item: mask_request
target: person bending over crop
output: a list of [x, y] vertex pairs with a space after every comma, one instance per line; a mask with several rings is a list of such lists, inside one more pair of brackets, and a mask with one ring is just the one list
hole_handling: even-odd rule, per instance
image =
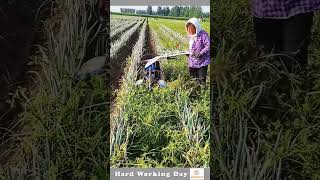
[[304, 67], [307, 63], [308, 55], [308, 47], [311, 34], [311, 30], [313, 22], [313, 12], [320, 9], [320, 0], [251, 0], [251, 9], [253, 17], [255, 36], [256, 34], [256, 43], [257, 49], [264, 54], [279, 53], [283, 55], [284, 64], [291, 66], [297, 64]]
[[190, 55], [188, 59], [189, 72], [191, 77], [197, 79], [200, 83], [204, 84], [206, 81], [208, 66], [210, 63], [210, 41], [208, 33], [203, 30], [202, 29], [198, 19], [194, 18], [192, 18], [186, 22], [186, 30], [188, 34], [190, 39], [189, 42], [189, 50], [191, 54]]

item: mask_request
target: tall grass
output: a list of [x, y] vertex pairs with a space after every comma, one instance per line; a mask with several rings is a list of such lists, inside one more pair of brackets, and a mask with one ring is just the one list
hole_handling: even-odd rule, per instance
[[25, 127], [17, 134], [12, 137], [16, 142], [16, 147], [13, 149], [14, 155], [12, 159], [0, 173], [4, 179], [27, 179], [32, 178], [41, 179], [82, 178], [96, 177], [99, 178], [107, 178], [108, 164], [108, 141], [106, 129], [108, 129], [108, 106], [109, 91], [105, 81], [105, 77], [96, 76], [85, 82], [84, 81], [76, 82], [73, 77], [79, 69], [81, 65], [86, 59], [84, 59], [89, 42], [92, 41], [94, 30], [98, 23], [88, 24], [93, 21], [94, 1], [72, 0], [65, 1], [56, 1], [52, 10], [53, 14], [45, 24], [45, 32], [48, 42], [39, 48], [39, 54], [35, 57], [34, 62], [42, 68], [39, 72], [30, 72], [36, 75], [38, 86], [32, 97], [17, 96], [25, 101], [24, 110], [20, 117], [21, 126]]
[[[213, 18], [214, 26], [212, 26], [213, 47], [215, 54], [214, 64], [211, 69], [212, 107], [213, 126], [211, 134], [214, 135], [212, 146], [211, 168], [213, 177], [223, 179], [319, 179], [319, 151], [320, 143], [317, 138], [319, 134], [319, 124], [317, 120], [319, 116], [319, 103], [318, 99], [319, 83], [315, 77], [319, 77], [319, 56], [315, 55], [319, 53], [319, 15], [315, 15], [315, 23], [313, 31], [313, 40], [310, 46], [310, 53], [308, 71], [303, 71], [292, 73], [277, 68], [274, 62], [275, 55], [269, 55], [262, 57], [255, 57], [253, 28], [249, 8], [249, 2], [241, 0], [234, 1], [215, 1], [212, 5], [212, 11], [217, 13]], [[304, 72], [309, 73], [309, 77], [306, 81]]]

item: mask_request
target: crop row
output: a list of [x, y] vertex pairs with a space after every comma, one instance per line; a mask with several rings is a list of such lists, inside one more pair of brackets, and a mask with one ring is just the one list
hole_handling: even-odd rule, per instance
[[120, 38], [113, 43], [112, 42], [110, 53], [110, 58], [112, 59], [116, 57], [117, 57], [118, 54], [117, 54], [121, 48], [122, 47], [125, 45], [126, 45], [127, 41], [129, 41], [129, 40], [133, 34], [137, 31], [140, 26], [141, 26], [142, 22], [141, 21], [139, 22], [134, 26], [127, 31], [122, 34]]
[[187, 45], [188, 40], [186, 38], [185, 42], [181, 42], [181, 40], [177, 40], [174, 36], [171, 31], [168, 31], [168, 29], [165, 29], [161, 26], [163, 26], [162, 21], [157, 20], [153, 19], [150, 19], [149, 21], [152, 31], [154, 31], [154, 34], [158, 34], [157, 35], [160, 40], [159, 43], [160, 41], [161, 46], [167, 50], [167, 51], [170, 50], [170, 51], [175, 50], [186, 50], [188, 46]]
[[120, 24], [119, 22], [119, 25], [115, 30], [111, 31], [110, 35], [111, 39], [117, 35], [121, 33], [125, 32], [125, 30], [129, 28], [138, 22], [134, 21], [130, 23], [124, 22], [126, 23], [122, 23]]
[[172, 30], [173, 29], [166, 27], [168, 26], [162, 25], [161, 26], [161, 27], [166, 33], [171, 35], [171, 36], [182, 44], [186, 44], [188, 43], [188, 39], [187, 36], [184, 36], [177, 32]]
[[125, 69], [125, 73], [122, 80], [121, 88], [118, 93], [116, 101], [118, 101], [114, 110], [115, 114], [111, 120], [111, 143], [110, 150], [111, 156], [114, 155], [114, 149], [118, 147], [122, 147], [127, 145], [128, 138], [130, 135], [130, 125], [128, 125], [128, 120], [122, 115], [125, 113], [126, 107], [125, 101], [121, 98], [126, 98], [127, 95], [131, 90], [137, 76], [137, 65], [140, 60], [143, 53], [143, 47], [145, 43], [145, 34], [147, 25], [147, 21], [145, 21], [140, 32], [139, 38], [134, 47], [131, 56], [127, 60], [127, 64]]
[[111, 33], [117, 29], [118, 28], [129, 23], [137, 21], [143, 21], [143, 19], [141, 18], [137, 18], [135, 19], [131, 19], [121, 20], [115, 19], [111, 19], [110, 24], [110, 31]]

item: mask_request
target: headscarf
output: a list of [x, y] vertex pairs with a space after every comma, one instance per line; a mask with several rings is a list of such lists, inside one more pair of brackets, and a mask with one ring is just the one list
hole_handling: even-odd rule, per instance
[[[188, 20], [185, 25], [186, 29], [187, 32], [190, 38], [189, 43], [189, 48], [191, 51], [192, 47], [192, 46], [194, 42], [196, 39], [196, 38], [201, 30], [202, 30], [202, 28], [198, 19], [196, 18], [192, 18]], [[188, 23], [192, 23], [195, 27], [196, 29], [196, 33], [193, 35], [191, 35], [188, 33], [187, 26]]]

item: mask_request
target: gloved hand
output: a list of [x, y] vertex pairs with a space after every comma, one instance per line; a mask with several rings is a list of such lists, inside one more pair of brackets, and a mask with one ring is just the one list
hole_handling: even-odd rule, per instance
[[202, 56], [199, 52], [195, 51], [191, 54], [191, 58], [192, 57], [196, 59], [198, 59]]

